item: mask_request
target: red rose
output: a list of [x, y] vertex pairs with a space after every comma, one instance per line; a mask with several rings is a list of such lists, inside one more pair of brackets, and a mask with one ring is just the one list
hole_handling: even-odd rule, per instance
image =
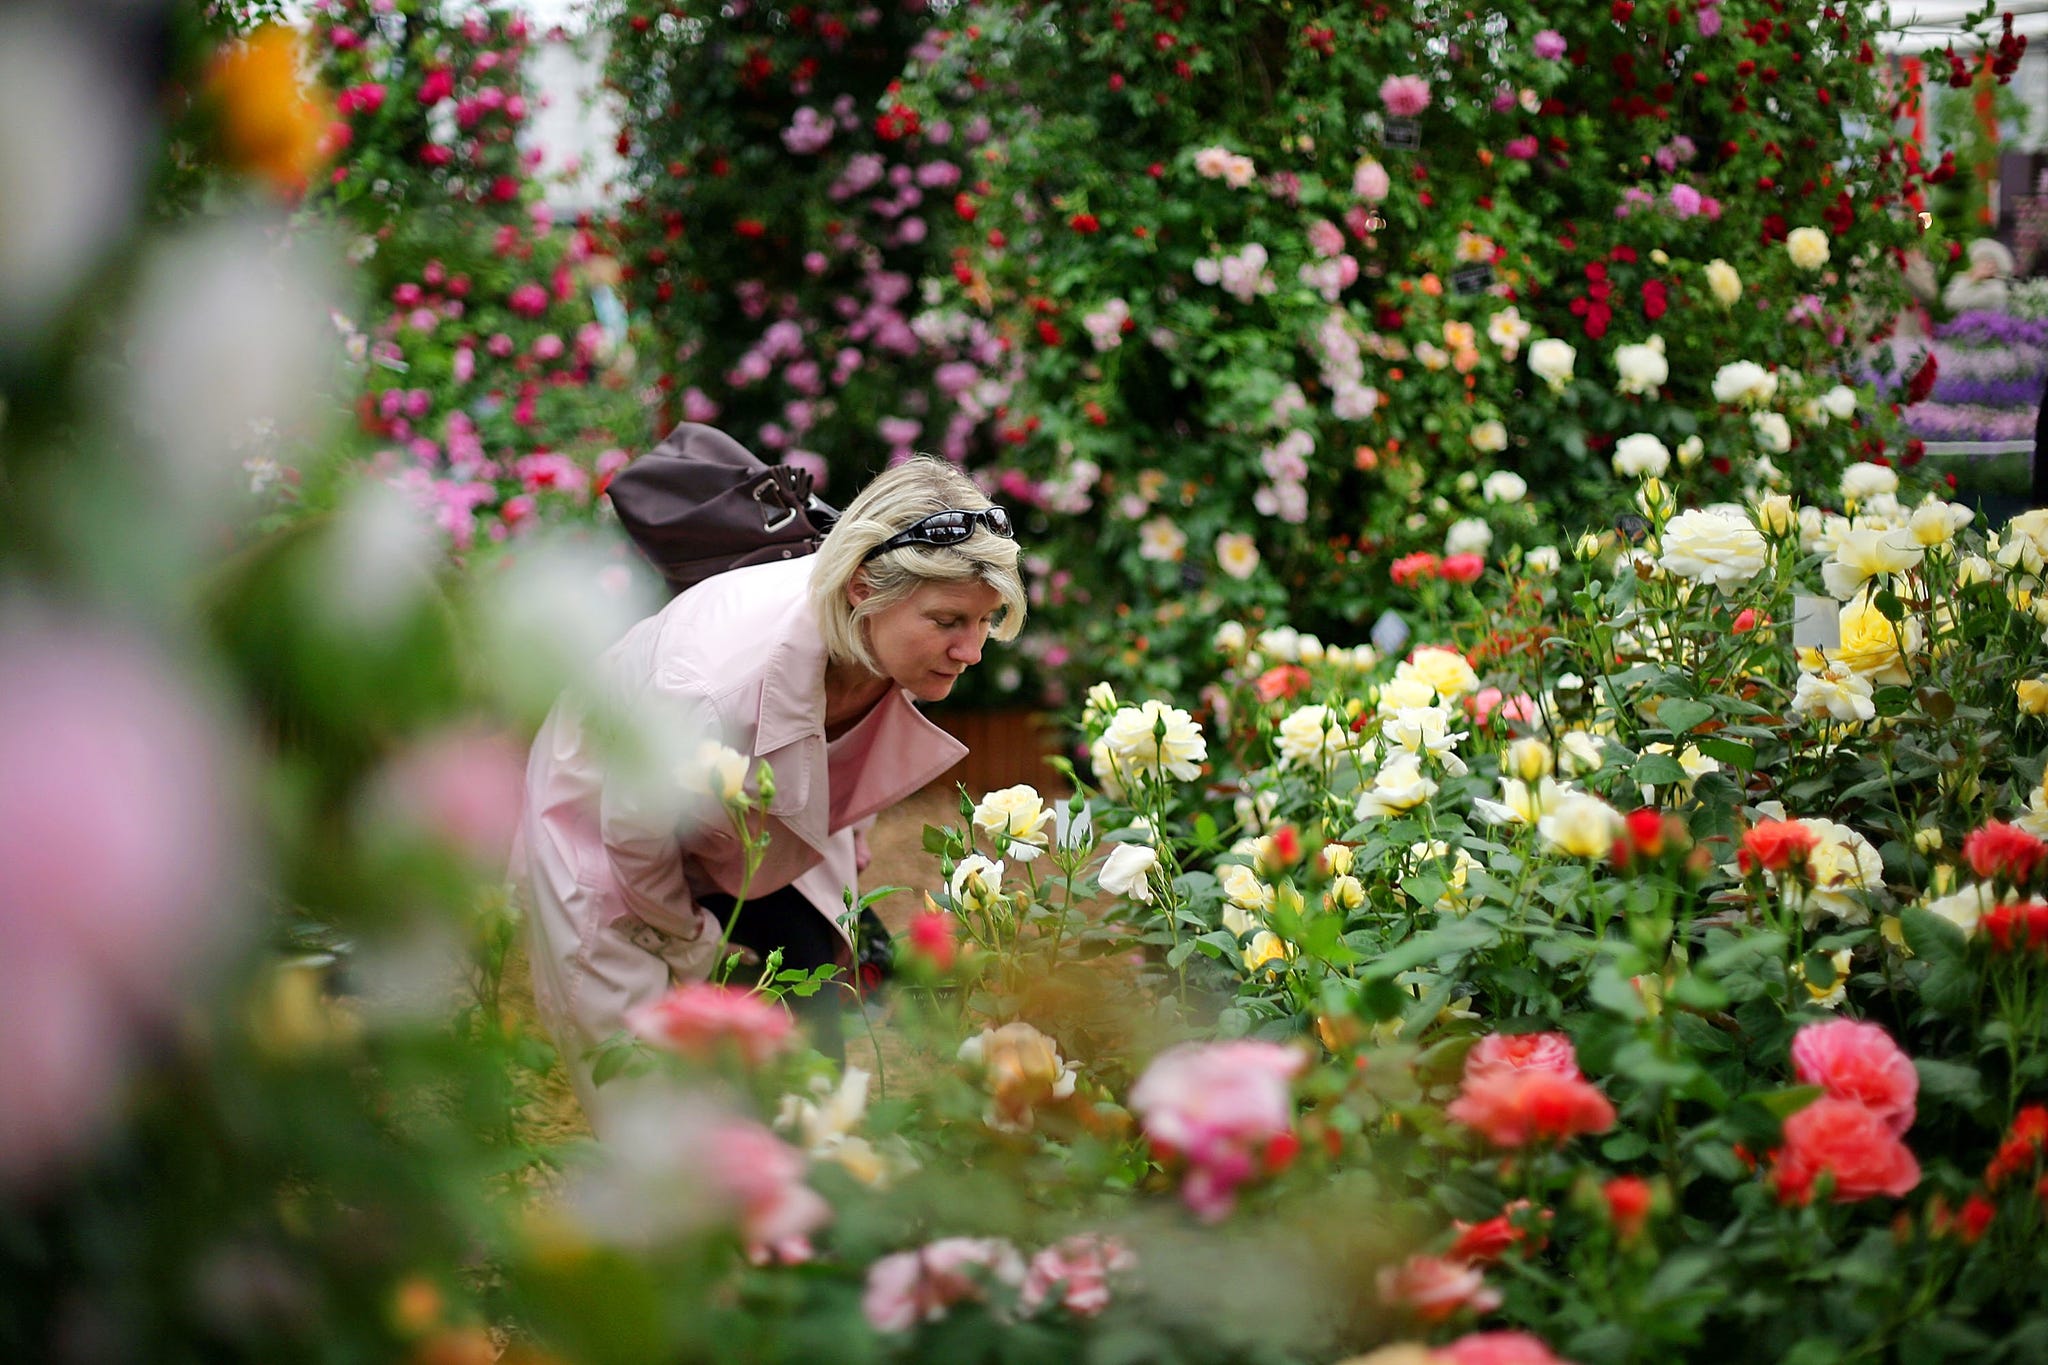
[[953, 916], [943, 911], [914, 913], [909, 922], [906, 937], [910, 954], [928, 961], [940, 972], [950, 971], [955, 963], [958, 943], [956, 922]]
[[1832, 1177], [1834, 1202], [1852, 1202], [1881, 1195], [1900, 1197], [1912, 1190], [1921, 1178], [1917, 1160], [1877, 1113], [1854, 1101], [1825, 1096], [1789, 1117], [1784, 1124], [1784, 1146], [1777, 1154], [1772, 1177], [1782, 1204], [1809, 1203], [1815, 1182], [1823, 1173]]
[[2048, 844], [2016, 826], [1993, 820], [1969, 834], [1962, 844], [1962, 855], [1980, 878], [2023, 884], [2029, 881], [2043, 858], [2048, 856]]
[[1098, 218], [1093, 213], [1079, 213], [1072, 216], [1069, 220], [1069, 226], [1074, 230], [1085, 235], [1097, 232], [1100, 226]]
[[1609, 1180], [1603, 1187], [1602, 1193], [1608, 1207], [1611, 1222], [1621, 1242], [1630, 1242], [1640, 1235], [1649, 1218], [1653, 1200], [1653, 1192], [1649, 1182], [1637, 1175], [1622, 1175]]
[[[1447, 1254], [1451, 1258], [1477, 1264], [1490, 1264], [1499, 1260], [1512, 1248], [1530, 1241], [1530, 1232], [1526, 1225], [1532, 1219], [1517, 1217], [1532, 1208], [1529, 1199], [1519, 1199], [1510, 1203], [1495, 1217], [1473, 1224], [1453, 1220], [1459, 1236]], [[1539, 1228], [1532, 1248], [1539, 1251], [1548, 1241]], [[1555, 1217], [1550, 1210], [1544, 1208], [1536, 1222], [1546, 1224]]]
[[2037, 901], [2023, 904], [2000, 904], [1985, 912], [1980, 921], [1980, 927], [1999, 952], [2010, 952], [2020, 948], [2032, 947], [2037, 951], [2048, 952], [2048, 906]]
[[1439, 565], [1438, 556], [1424, 550], [1398, 558], [1390, 568], [1390, 579], [1397, 586], [1410, 587], [1418, 582], [1436, 575]]
[[1806, 859], [1818, 842], [1817, 837], [1800, 820], [1776, 821], [1766, 820], [1757, 824], [1744, 833], [1737, 863], [1746, 874], [1760, 869], [1781, 874], [1795, 866], [1804, 866]]
[[1485, 563], [1483, 557], [1473, 552], [1446, 556], [1438, 566], [1437, 572], [1445, 580], [1462, 584], [1469, 584], [1476, 581], [1484, 573]]

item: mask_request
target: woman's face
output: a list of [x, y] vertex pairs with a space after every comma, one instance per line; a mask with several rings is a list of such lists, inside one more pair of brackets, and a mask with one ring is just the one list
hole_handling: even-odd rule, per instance
[[[996, 590], [977, 579], [957, 582], [932, 582], [922, 585], [909, 596], [867, 619], [869, 649], [889, 679], [924, 702], [945, 699], [960, 675], [978, 661], [1002, 599]], [[857, 577], [847, 591], [854, 604], [864, 601], [870, 590], [864, 579]]]

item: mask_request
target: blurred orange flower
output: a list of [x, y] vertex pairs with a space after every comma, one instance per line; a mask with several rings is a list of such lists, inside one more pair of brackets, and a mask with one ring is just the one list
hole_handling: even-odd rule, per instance
[[262, 177], [280, 194], [299, 194], [324, 158], [323, 146], [333, 117], [319, 88], [301, 83], [297, 34], [281, 25], [268, 25], [216, 55], [209, 71], [205, 89], [220, 112], [222, 144], [230, 163], [241, 171]]

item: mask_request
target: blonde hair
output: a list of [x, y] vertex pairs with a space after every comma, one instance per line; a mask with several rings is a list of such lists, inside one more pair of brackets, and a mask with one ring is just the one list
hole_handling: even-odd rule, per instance
[[[845, 510], [821, 546], [811, 580], [812, 599], [830, 660], [854, 664], [874, 673], [883, 672], [867, 646], [866, 620], [909, 597], [924, 584], [980, 581], [998, 593], [1002, 607], [990, 635], [1008, 641], [1021, 631], [1026, 613], [1025, 593], [1018, 569], [1018, 544], [976, 524], [967, 540], [949, 546], [906, 544], [863, 563], [870, 550], [927, 516], [944, 510], [977, 510], [991, 505], [985, 494], [956, 466], [921, 454], [873, 479]], [[847, 587], [863, 573], [871, 591], [857, 607], [848, 598]]]

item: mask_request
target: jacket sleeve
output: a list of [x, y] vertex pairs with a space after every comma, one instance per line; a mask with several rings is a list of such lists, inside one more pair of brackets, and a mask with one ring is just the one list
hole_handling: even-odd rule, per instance
[[654, 678], [630, 689], [623, 712], [632, 719], [605, 768], [599, 804], [599, 831], [613, 883], [626, 909], [638, 920], [685, 942], [704, 938], [708, 916], [696, 905], [686, 877], [684, 832], [721, 815], [706, 793], [693, 793], [688, 784], [688, 768], [697, 745], [711, 731], [710, 711], [701, 698], [669, 678]]

